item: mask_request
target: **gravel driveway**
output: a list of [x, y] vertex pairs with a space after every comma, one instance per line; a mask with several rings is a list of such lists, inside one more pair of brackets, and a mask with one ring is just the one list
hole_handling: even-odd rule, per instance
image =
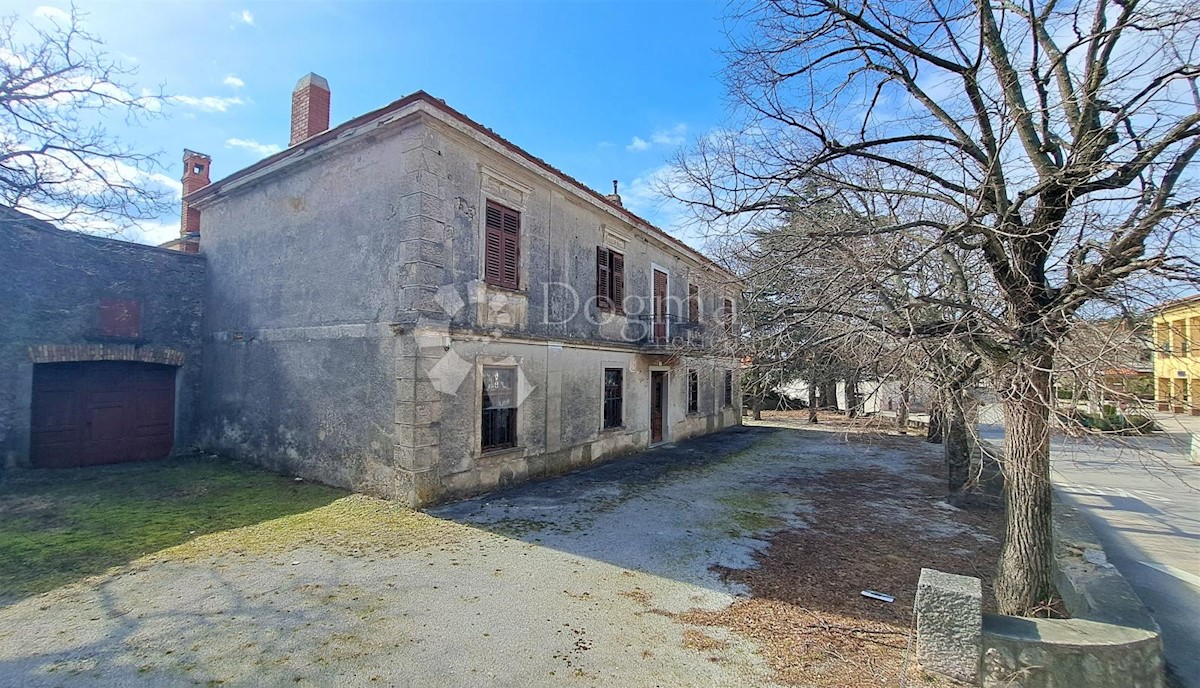
[[[723, 610], [749, 591], [716, 572], [754, 567], [772, 534], [805, 527], [810, 503], [801, 490], [779, 488], [802, 480], [817, 485], [825, 472], [863, 470], [900, 476], [931, 455], [925, 445], [847, 443], [842, 434], [762, 426], [741, 428], [652, 451], [564, 477], [434, 509], [411, 518], [414, 537], [409, 545], [392, 534], [333, 547], [317, 539], [274, 538], [268, 521], [254, 538], [242, 533], [230, 546], [218, 532], [181, 548], [155, 553], [122, 568], [0, 608], [0, 685], [296, 685], [479, 686], [773, 686], [774, 672], [748, 637], [720, 627], [688, 625], [677, 613]], [[942, 528], [930, 523], [935, 537], [960, 532], [948, 511]], [[356, 496], [366, 506], [379, 501]]]

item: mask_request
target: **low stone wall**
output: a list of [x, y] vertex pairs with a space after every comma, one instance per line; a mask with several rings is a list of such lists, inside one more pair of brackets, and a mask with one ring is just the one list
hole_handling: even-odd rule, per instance
[[1040, 619], [981, 614], [981, 587], [979, 579], [923, 569], [916, 598], [917, 658], [925, 669], [968, 684], [992, 687], [1057, 688], [1063, 686], [1088, 686], [1092, 688], [1160, 688], [1164, 681], [1161, 642], [1157, 625], [1122, 576], [1108, 563], [1094, 533], [1074, 508], [1056, 499], [1054, 519], [1055, 581], [1071, 619]]

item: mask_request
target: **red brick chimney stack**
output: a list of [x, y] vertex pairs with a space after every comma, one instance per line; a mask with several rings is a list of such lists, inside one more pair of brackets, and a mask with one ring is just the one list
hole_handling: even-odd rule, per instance
[[291, 134], [289, 145], [295, 145], [329, 129], [330, 119], [330, 105], [331, 95], [327, 79], [310, 72], [299, 80], [293, 92], [292, 99]]
[[[183, 157], [184, 167], [182, 179], [182, 193], [184, 197], [193, 192], [210, 184], [210, 173], [211, 157], [185, 148]], [[200, 230], [200, 211], [190, 207], [186, 200], [182, 204], [180, 233], [183, 238], [189, 235], [198, 235]]]

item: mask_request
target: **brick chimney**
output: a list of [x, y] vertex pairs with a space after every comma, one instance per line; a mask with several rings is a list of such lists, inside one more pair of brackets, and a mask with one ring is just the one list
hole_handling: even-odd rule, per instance
[[[183, 157], [184, 167], [182, 179], [182, 193], [185, 197], [190, 193], [210, 184], [210, 173], [211, 157], [185, 148]], [[198, 239], [200, 228], [200, 210], [190, 207], [186, 200], [182, 203], [180, 237]]]
[[295, 145], [329, 129], [330, 119], [330, 103], [331, 95], [327, 79], [310, 72], [299, 80], [292, 95], [291, 134], [289, 145]]

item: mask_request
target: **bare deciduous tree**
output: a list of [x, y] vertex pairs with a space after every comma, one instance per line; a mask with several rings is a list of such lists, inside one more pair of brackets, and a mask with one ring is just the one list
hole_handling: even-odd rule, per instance
[[1120, 0], [1035, 0], [1018, 4], [959, 0], [875, 3], [828, 0], [761, 0], [737, 7], [728, 79], [746, 122], [734, 130], [707, 137], [681, 157], [669, 190], [706, 220], [731, 228], [736, 220], [793, 212], [796, 199], [816, 183], [826, 197], [866, 218], [859, 226], [820, 230], [829, 241], [858, 242], [863, 238], [918, 237], [922, 253], [909, 260], [908, 270], [921, 266], [923, 258], [948, 249], [970, 257], [982, 272], [966, 294], [945, 290], [913, 293], [891, 313], [880, 310], [881, 328], [905, 313], [906, 338], [953, 337], [981, 360], [1004, 406], [1007, 527], [996, 591], [1000, 611], [1030, 614], [1053, 596], [1049, 462], [1053, 356], [1083, 306], [1153, 280], [1196, 280], [1196, 183], [1189, 169], [1200, 146], [1200, 92], [1196, 84], [1200, 12], [1194, 4]]
[[157, 166], [152, 156], [137, 152], [109, 132], [104, 124], [118, 117], [128, 122], [159, 115], [163, 99], [161, 94], [133, 95], [130, 82], [135, 72], [106, 57], [102, 43], [83, 28], [80, 14], [73, 9], [69, 19], [50, 19], [48, 25], [32, 25], [13, 16], [0, 19], [0, 202], [76, 229], [118, 231], [136, 220], [156, 218], [169, 209], [174, 200], [162, 185], [171, 181], [156, 173]]

